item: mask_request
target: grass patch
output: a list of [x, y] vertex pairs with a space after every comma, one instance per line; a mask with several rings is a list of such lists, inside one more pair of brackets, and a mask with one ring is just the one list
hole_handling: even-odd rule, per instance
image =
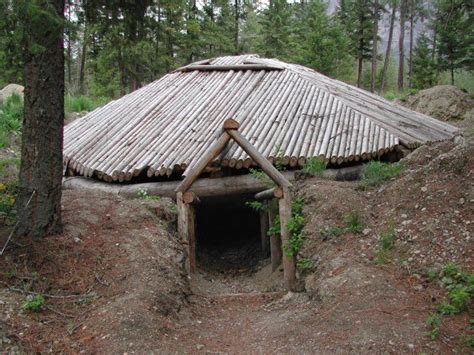
[[13, 94], [8, 98], [5, 101], [0, 107], [0, 148], [6, 147], [9, 143], [9, 138], [12, 133], [21, 133], [22, 122], [24, 109], [23, 108], [23, 101], [21, 97], [17, 94]]
[[[441, 270], [429, 269], [428, 276], [429, 280], [433, 282], [437, 282], [448, 291], [446, 299], [436, 306], [436, 313], [431, 314], [428, 318], [427, 323], [432, 329], [428, 334], [433, 340], [439, 338], [439, 327], [444, 316], [450, 316], [465, 312], [472, 313], [472, 306], [474, 298], [474, 274], [469, 274], [460, 270], [459, 266], [454, 263], [447, 263]], [[472, 337], [469, 340], [469, 335], [461, 335], [461, 340], [468, 340], [465, 344], [471, 347], [473, 346]], [[473, 322], [471, 319], [471, 327]]]
[[105, 97], [101, 97], [93, 98], [85, 96], [76, 96], [66, 95], [64, 104], [65, 104], [65, 113], [80, 112], [85, 111], [89, 112], [100, 106], [106, 104], [110, 99]]
[[314, 266], [314, 261], [308, 258], [302, 258], [297, 261], [297, 268], [302, 271], [307, 271], [311, 270]]
[[28, 296], [26, 301], [23, 303], [22, 307], [23, 309], [28, 311], [37, 312], [41, 311], [42, 308], [45, 303], [45, 300], [43, 296], [38, 294], [39, 295], [32, 296]]
[[137, 197], [138, 199], [147, 200], [152, 200], [157, 201], [161, 200], [161, 197], [156, 195], [149, 195], [146, 189], [139, 189], [137, 193]]
[[390, 256], [390, 252], [394, 249], [396, 236], [394, 227], [392, 226], [380, 234], [378, 244], [378, 248], [377, 252], [375, 256], [375, 262], [380, 265], [385, 264], [388, 260]]
[[346, 226], [346, 230], [355, 234], [359, 234], [362, 233], [364, 227], [364, 223], [363, 222], [362, 217], [359, 213], [359, 212], [354, 211], [345, 216], [344, 221], [344, 222]]
[[326, 162], [322, 159], [314, 157], [308, 159], [303, 167], [302, 171], [306, 174], [313, 176], [322, 176], [326, 168]]
[[10, 183], [6, 184], [0, 183], [0, 214], [4, 219], [6, 224], [9, 225], [14, 224], [16, 217], [15, 203], [18, 190], [18, 185], [15, 181], [14, 183]]
[[380, 162], [381, 161], [370, 161], [365, 167], [363, 171], [361, 180], [359, 186], [363, 188], [367, 187], [378, 186], [384, 182], [393, 178], [399, 175], [403, 170], [403, 166], [398, 163], [393, 164]]
[[326, 227], [320, 230], [320, 233], [323, 238], [323, 240], [326, 240], [335, 238], [345, 233], [345, 229], [338, 226], [329, 226], [331, 227]]

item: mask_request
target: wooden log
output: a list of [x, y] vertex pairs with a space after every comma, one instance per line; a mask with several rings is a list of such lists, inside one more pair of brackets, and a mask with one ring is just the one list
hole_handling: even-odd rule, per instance
[[[82, 177], [72, 177], [63, 179], [63, 189], [98, 191], [122, 196], [128, 198], [137, 198], [139, 190], [145, 190], [149, 195], [173, 198], [176, 199], [176, 189], [181, 182], [179, 181], [168, 181], [148, 183], [132, 184], [125, 185], [108, 183]], [[241, 175], [235, 176], [212, 178], [203, 178], [196, 181], [189, 190], [193, 192], [201, 198], [229, 195], [244, 194], [254, 194], [269, 188], [266, 184], [250, 175]], [[294, 179], [294, 172], [284, 172], [284, 176], [289, 180]], [[105, 175], [104, 178], [109, 178]]]
[[199, 198], [195, 193], [190, 191], [187, 191], [183, 193], [183, 202], [187, 204], [196, 204], [200, 202], [200, 200]]
[[179, 71], [183, 72], [196, 71], [196, 70], [201, 71], [228, 71], [232, 70], [236, 71], [247, 70], [282, 70], [285, 68], [278, 66], [271, 65], [253, 64], [243, 64], [239, 65], [191, 65], [184, 67], [182, 67]]
[[[282, 255], [281, 240], [281, 236], [278, 234], [273, 234], [269, 236], [270, 240], [270, 252], [272, 272], [276, 270], [281, 263]], [[269, 201], [268, 215], [269, 223], [269, 228], [271, 228], [275, 223], [277, 213], [276, 200], [272, 200], [274, 201]]]
[[212, 145], [204, 155], [198, 162], [194, 168], [186, 177], [180, 184], [176, 189], [176, 192], [183, 192], [187, 191], [194, 181], [198, 178], [201, 173], [214, 158], [218, 156], [230, 140], [230, 136], [228, 132], [237, 132], [233, 130], [229, 130], [222, 133], [218, 140]]
[[[285, 245], [288, 245], [290, 238], [290, 232], [288, 228], [288, 224], [290, 220], [292, 215], [291, 204], [291, 194], [289, 188], [283, 188], [283, 197], [279, 201], [279, 212], [280, 218], [281, 238], [282, 248], [284, 251]], [[284, 271], [284, 277], [286, 285], [288, 291], [296, 291], [296, 268], [295, 257], [283, 251], [282, 260]]]
[[[268, 208], [264, 208], [266, 209], [260, 211], [260, 222], [261, 242], [262, 250], [263, 258], [269, 257], [268, 256], [270, 249], [270, 238], [268, 235], [269, 223], [268, 212]], [[268, 207], [268, 202], [264, 202], [264, 206]]]
[[185, 252], [186, 256], [185, 261], [185, 267], [188, 274], [194, 274], [196, 265], [195, 248], [195, 213], [194, 209], [190, 204], [186, 204], [183, 199], [183, 193], [178, 191], [177, 196], [178, 222], [178, 237], [180, 241], [185, 247]]
[[226, 130], [238, 130], [240, 126], [239, 122], [233, 119], [228, 119], [224, 121], [223, 128]]
[[280, 198], [283, 196], [283, 192], [282, 188], [278, 187], [276, 187], [274, 188], [268, 189], [258, 193], [255, 195], [255, 199], [258, 200], [263, 200], [275, 198]]
[[288, 187], [292, 185], [276, 168], [255, 149], [237, 130], [225, 130], [242, 148], [262, 169], [276, 184], [282, 187]]

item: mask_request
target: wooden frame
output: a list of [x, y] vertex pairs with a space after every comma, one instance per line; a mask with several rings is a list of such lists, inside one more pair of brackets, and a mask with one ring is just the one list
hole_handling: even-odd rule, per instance
[[192, 185], [206, 168], [225, 148], [229, 141], [233, 139], [279, 187], [265, 191], [258, 198], [274, 197], [279, 199], [279, 209], [281, 229], [281, 238], [271, 237], [270, 244], [272, 263], [272, 269], [276, 268], [281, 257], [283, 263], [285, 283], [289, 291], [295, 291], [296, 277], [296, 271], [295, 258], [282, 252], [282, 246], [289, 242], [290, 234], [288, 228], [288, 223], [291, 217], [291, 195], [290, 190], [291, 184], [264, 156], [259, 153], [239, 131], [239, 122], [229, 119], [224, 122], [222, 134], [200, 159], [194, 168], [176, 188], [178, 212], [178, 234], [181, 241], [186, 247], [186, 269], [191, 274], [195, 272], [195, 213], [192, 204], [199, 200], [196, 195], [188, 191]]

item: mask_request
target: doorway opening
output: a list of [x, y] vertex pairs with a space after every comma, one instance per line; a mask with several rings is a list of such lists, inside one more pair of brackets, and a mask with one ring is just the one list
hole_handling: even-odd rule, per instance
[[259, 213], [245, 204], [254, 198], [251, 194], [217, 198], [203, 199], [196, 209], [196, 246], [197, 266], [203, 270], [224, 273], [240, 273], [253, 272], [263, 258], [261, 242]]

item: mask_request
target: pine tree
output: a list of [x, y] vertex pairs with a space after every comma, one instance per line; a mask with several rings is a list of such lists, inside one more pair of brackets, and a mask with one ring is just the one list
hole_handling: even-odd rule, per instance
[[35, 0], [21, 4], [24, 6], [22, 14], [24, 28], [25, 62], [25, 106], [22, 133], [21, 162], [19, 177], [19, 191], [17, 200], [18, 220], [17, 234], [40, 237], [61, 231], [62, 165], [63, 128], [64, 116], [64, 54], [63, 50], [64, 0]]
[[418, 37], [416, 45], [414, 49], [413, 57], [412, 78], [412, 84], [413, 88], [419, 89], [423, 89], [428, 88], [436, 84], [436, 64], [433, 60], [431, 53], [430, 45], [431, 41], [425, 34], [422, 34]]
[[311, 0], [306, 3], [303, 3], [302, 14], [299, 24], [299, 36], [298, 41], [301, 45], [300, 57], [297, 61], [318, 71], [330, 76], [343, 76], [348, 73], [350, 64], [349, 42], [339, 21], [335, 18], [327, 14], [327, 4], [321, 0]]
[[449, 70], [451, 78], [451, 84], [454, 85], [455, 81], [455, 71], [463, 68], [469, 70], [474, 70], [474, 22], [472, 12], [472, 5], [466, 0], [438, 0], [436, 4], [436, 11], [435, 26], [437, 33], [437, 47], [439, 70]]

